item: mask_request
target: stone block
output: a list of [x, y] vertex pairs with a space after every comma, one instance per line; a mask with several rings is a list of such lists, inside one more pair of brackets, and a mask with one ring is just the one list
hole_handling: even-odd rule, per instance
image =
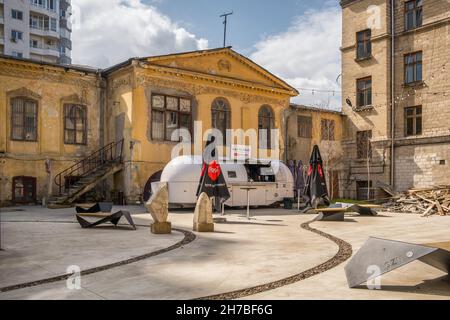
[[196, 206], [194, 216], [193, 227], [194, 231], [201, 232], [214, 232], [214, 223], [212, 211], [212, 204], [211, 200], [206, 193], [202, 193], [199, 198]]
[[146, 207], [148, 211], [152, 216], [152, 217], [155, 222], [162, 223], [167, 222], [169, 211], [168, 213], [169, 200], [168, 187], [165, 183], [158, 191], [154, 193], [147, 203]]
[[171, 234], [172, 229], [171, 227], [171, 223], [169, 222], [165, 222], [159, 223], [161, 222], [156, 222], [152, 224], [151, 225], [151, 232], [154, 234]]

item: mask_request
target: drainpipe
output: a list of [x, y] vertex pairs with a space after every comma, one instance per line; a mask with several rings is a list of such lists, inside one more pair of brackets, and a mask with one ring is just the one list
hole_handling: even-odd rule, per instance
[[395, 190], [395, 10], [395, 0], [391, 0], [391, 57], [390, 61], [391, 67], [391, 124], [391, 167], [390, 171], [391, 175], [390, 180], [391, 189]]

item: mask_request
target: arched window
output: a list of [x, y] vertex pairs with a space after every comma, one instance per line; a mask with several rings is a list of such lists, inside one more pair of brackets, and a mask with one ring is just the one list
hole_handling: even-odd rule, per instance
[[86, 106], [82, 105], [70, 104], [65, 104], [64, 107], [64, 115], [65, 119], [64, 124], [64, 143], [67, 144], [79, 145], [83, 145], [87, 144], [87, 110]]
[[265, 149], [272, 149], [271, 136], [271, 130], [274, 129], [274, 114], [271, 107], [267, 105], [265, 105], [260, 108], [258, 116], [259, 141], [260, 148]]
[[223, 137], [223, 145], [226, 145], [226, 138], [227, 138], [226, 134], [228, 129], [231, 129], [231, 108], [227, 100], [223, 98], [218, 98], [213, 101], [211, 110], [212, 112], [212, 128], [217, 129], [222, 133]]
[[18, 97], [11, 99], [11, 140], [28, 141], [37, 141], [38, 106], [36, 101], [32, 99], [25, 97]]

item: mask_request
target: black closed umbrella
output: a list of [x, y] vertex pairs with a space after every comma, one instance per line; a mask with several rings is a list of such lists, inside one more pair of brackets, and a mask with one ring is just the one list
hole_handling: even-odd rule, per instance
[[328, 193], [322, 159], [320, 154], [319, 147], [315, 145], [311, 156], [310, 163], [307, 180], [304, 192], [304, 196], [308, 199], [306, 204], [311, 207], [317, 208], [319, 204], [330, 205], [330, 201]]
[[230, 194], [218, 159], [218, 153], [216, 149], [215, 138], [214, 136], [209, 136], [203, 155], [203, 162], [202, 171], [197, 192], [197, 198], [203, 193], [205, 193], [210, 197], [214, 197], [215, 212], [220, 212], [222, 204], [230, 198]]

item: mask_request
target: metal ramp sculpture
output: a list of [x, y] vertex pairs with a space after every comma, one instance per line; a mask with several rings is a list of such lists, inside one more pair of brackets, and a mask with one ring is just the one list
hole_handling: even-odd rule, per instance
[[[82, 228], [93, 228], [102, 224], [108, 223], [109, 222], [113, 224], [116, 228], [119, 222], [122, 217], [126, 217], [125, 218], [134, 230], [136, 230], [136, 227], [129, 211], [119, 211], [111, 215], [99, 214], [94, 214], [90, 213], [86, 214], [77, 214], [76, 216], [77, 220]], [[92, 223], [82, 217], [89, 217], [100, 218], [100, 220]]]
[[379, 206], [367, 205], [362, 205], [341, 203], [337, 203], [327, 208], [315, 209], [315, 212], [319, 214], [314, 221], [344, 221], [345, 213], [348, 212], [352, 212], [360, 214], [362, 216], [375, 216], [379, 214], [373, 208], [379, 208]]
[[[417, 260], [449, 274], [450, 270], [450, 242], [426, 245], [420, 245], [397, 241], [383, 239], [371, 237], [366, 242], [345, 267], [347, 280], [349, 288], [354, 288], [362, 284], [389, 272], [406, 265]], [[371, 272], [375, 266], [378, 269], [376, 274]]]

